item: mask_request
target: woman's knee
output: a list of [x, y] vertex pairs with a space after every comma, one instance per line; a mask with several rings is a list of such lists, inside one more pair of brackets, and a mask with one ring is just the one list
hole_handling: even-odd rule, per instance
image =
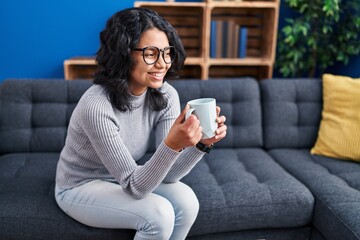
[[183, 185], [182, 189], [183, 188], [181, 196], [181, 201], [177, 204], [181, 205], [179, 207], [183, 212], [184, 215], [190, 219], [191, 219], [195, 220], [197, 216], [199, 209], [199, 203], [198, 199], [196, 195], [190, 187], [184, 184]]
[[169, 239], [173, 231], [175, 220], [175, 215], [174, 210], [172, 205], [168, 200], [164, 199], [162, 201], [148, 207], [152, 209], [151, 210], [150, 216], [148, 216], [149, 221], [148, 219], [147, 229], [142, 229], [145, 231], [152, 232], [156, 237], [156, 239]]
[[175, 211], [176, 220], [185, 224], [189, 223], [190, 224], [194, 222], [197, 216], [199, 209], [199, 202], [194, 192], [190, 187], [183, 183], [177, 182], [178, 183], [167, 184], [163, 185], [157, 190], [159, 194], [163, 196], [169, 200], [173, 206]]

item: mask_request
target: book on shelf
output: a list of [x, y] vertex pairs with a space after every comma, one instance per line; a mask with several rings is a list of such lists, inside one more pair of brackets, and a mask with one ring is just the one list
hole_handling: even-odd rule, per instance
[[234, 50], [234, 44], [236, 44], [234, 40], [235, 30], [235, 22], [233, 21], [227, 21], [227, 37], [226, 35], [227, 40], [226, 53], [225, 57], [228, 58], [233, 58], [235, 57]]
[[222, 58], [226, 58], [227, 56], [228, 40], [227, 42], [228, 34], [228, 21], [223, 21], [223, 27], [222, 25], [223, 30], [222, 41]]
[[216, 47], [216, 58], [222, 58], [223, 56], [222, 51], [223, 53], [223, 21], [221, 20], [217, 20], [215, 25], [216, 27], [216, 36], [215, 43], [214, 43]]
[[235, 24], [234, 31], [234, 42], [233, 57], [236, 58], [238, 57], [239, 47], [240, 44], [238, 44], [239, 42], [239, 34], [238, 34], [240, 27], [238, 24]]
[[247, 54], [246, 55], [247, 46], [247, 42], [248, 28], [246, 27], [240, 27], [239, 32], [238, 30], [239, 36], [238, 34], [239, 41], [240, 45], [239, 43], [238, 56], [240, 58], [245, 58]]
[[210, 58], [242, 58], [246, 57], [246, 52], [248, 32], [248, 28], [239, 24], [232, 20], [211, 20], [210, 47]]
[[216, 27], [217, 29], [216, 25], [216, 21], [212, 20], [214, 21], [211, 21], [211, 30], [210, 35], [211, 33], [210, 40], [210, 56], [211, 58], [215, 58], [216, 56], [216, 36], [217, 34]]

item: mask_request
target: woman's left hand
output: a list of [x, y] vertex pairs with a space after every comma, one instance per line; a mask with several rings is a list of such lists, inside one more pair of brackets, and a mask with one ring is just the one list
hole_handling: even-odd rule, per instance
[[226, 117], [224, 116], [220, 116], [220, 112], [221, 110], [219, 106], [216, 107], [217, 115], [216, 122], [218, 123], [218, 127], [215, 132], [215, 136], [214, 136], [211, 138], [206, 139], [202, 139], [200, 142], [208, 146], [220, 141], [221, 140], [226, 136], [227, 132], [227, 126], [224, 124], [226, 120]]

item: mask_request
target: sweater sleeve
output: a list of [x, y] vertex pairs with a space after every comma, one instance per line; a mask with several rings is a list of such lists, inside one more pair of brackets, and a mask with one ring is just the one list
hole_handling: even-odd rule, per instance
[[163, 180], [169, 170], [180, 154], [169, 148], [163, 143], [159, 145], [156, 151], [149, 161], [144, 166], [138, 166], [128, 150], [125, 146], [120, 136], [118, 123], [113, 109], [111, 104], [106, 98], [95, 95], [90, 95], [82, 102], [80, 113], [80, 124], [85, 132], [99, 157], [106, 168], [127, 193], [138, 199], [144, 197], [155, 189]]
[[[174, 88], [169, 85], [165, 85], [166, 89], [166, 93], [168, 98], [168, 107], [164, 110], [162, 112], [156, 126], [156, 139], [157, 145], [164, 141], [171, 127], [175, 120], [180, 114], [180, 103], [178, 94]], [[183, 177], [188, 174], [198, 161], [200, 161], [204, 154], [201, 150], [200, 152], [196, 147], [191, 147], [184, 150], [173, 165], [164, 179], [164, 183], [172, 183], [178, 181]]]
[[189, 173], [197, 163], [201, 160], [205, 153], [199, 150], [195, 147], [189, 147], [183, 151], [181, 155], [176, 161], [174, 165], [173, 165], [163, 181], [165, 183], [173, 183], [178, 181]]

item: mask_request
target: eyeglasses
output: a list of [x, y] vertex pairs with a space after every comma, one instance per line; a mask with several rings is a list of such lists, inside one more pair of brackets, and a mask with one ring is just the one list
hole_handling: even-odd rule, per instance
[[165, 63], [168, 64], [172, 63], [175, 59], [176, 55], [175, 52], [175, 48], [172, 46], [165, 47], [164, 49], [160, 49], [154, 46], [147, 46], [149, 47], [141, 48], [135, 48], [134, 51], [142, 51], [143, 53], [143, 59], [146, 64], [150, 65], [154, 64], [158, 61], [160, 54], [161, 51], [162, 55], [162, 56]]

